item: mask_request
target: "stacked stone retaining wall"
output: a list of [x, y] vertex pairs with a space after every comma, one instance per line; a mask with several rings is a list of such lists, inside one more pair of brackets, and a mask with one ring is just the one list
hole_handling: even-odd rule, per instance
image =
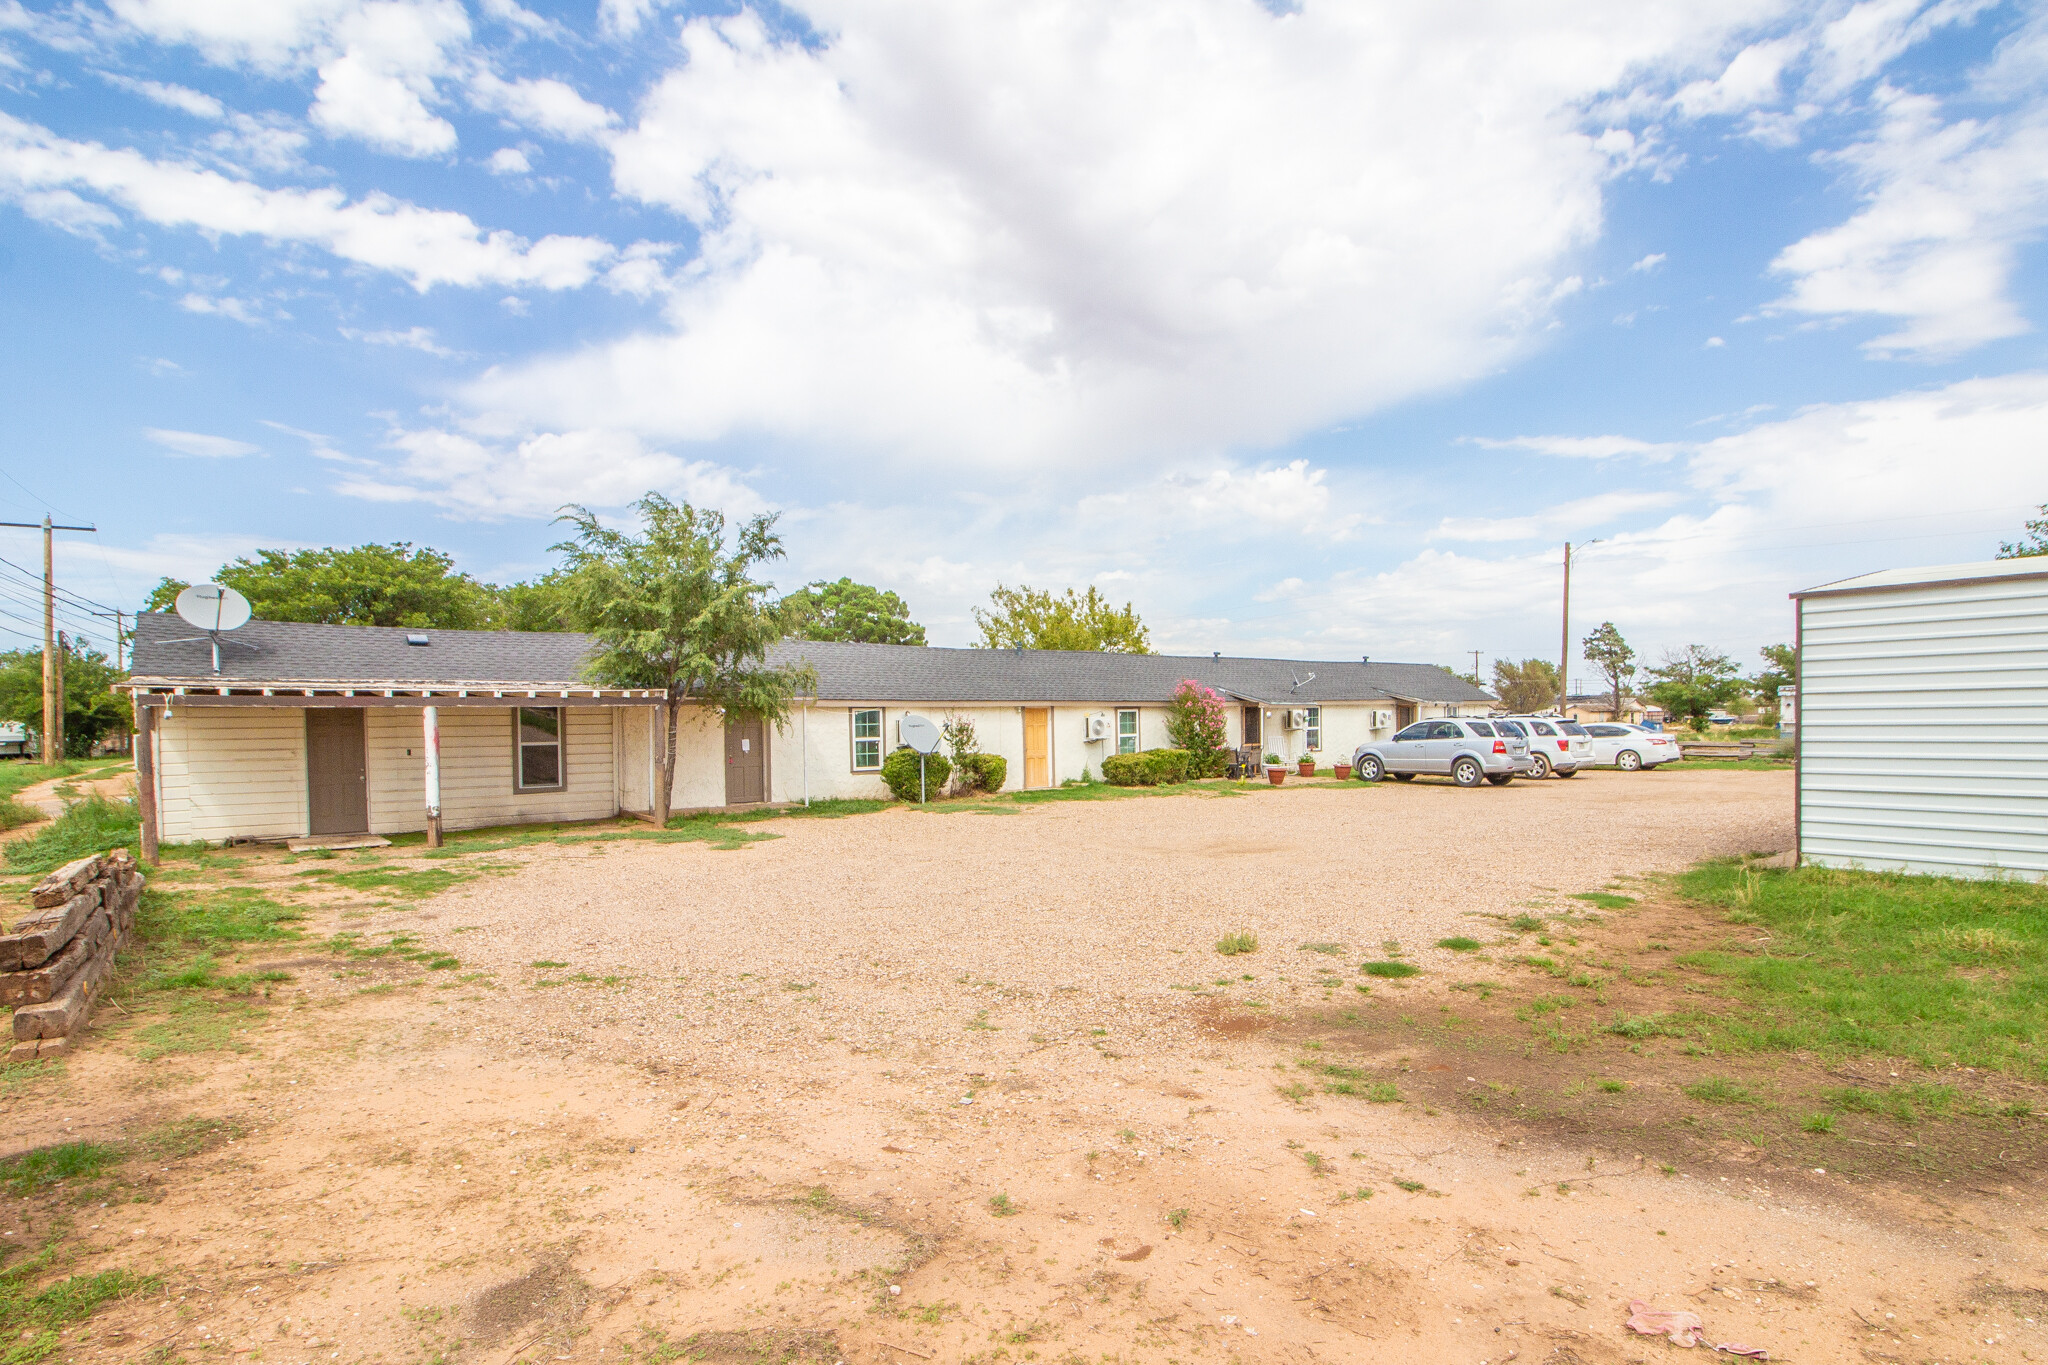
[[0, 939], [0, 1007], [13, 1007], [13, 1043], [10, 1061], [52, 1056], [67, 1050], [72, 1035], [84, 1026], [113, 966], [117, 953], [131, 933], [144, 878], [126, 849], [74, 861], [43, 878], [32, 891], [34, 909]]

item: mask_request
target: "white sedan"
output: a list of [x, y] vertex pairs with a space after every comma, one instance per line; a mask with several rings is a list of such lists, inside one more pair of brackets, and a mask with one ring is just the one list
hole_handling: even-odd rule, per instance
[[1606, 722], [1584, 724], [1590, 743], [1589, 766], [1612, 766], [1623, 771], [1636, 771], [1681, 758], [1682, 751], [1678, 742], [1667, 735], [1630, 724]]

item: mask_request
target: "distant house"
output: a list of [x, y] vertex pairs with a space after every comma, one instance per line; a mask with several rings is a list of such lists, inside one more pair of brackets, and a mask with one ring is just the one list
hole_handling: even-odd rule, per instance
[[[411, 832], [427, 828], [427, 736], [438, 738], [442, 825], [447, 828], [595, 819], [652, 810], [659, 769], [660, 695], [584, 682], [590, 639], [565, 633], [422, 631], [252, 621], [234, 633], [216, 676], [210, 648], [174, 617], [147, 613], [138, 618], [129, 688], [148, 750], [145, 804], [161, 839], [173, 841]], [[973, 719], [982, 750], [1007, 758], [1009, 788], [1049, 787], [1100, 769], [1108, 754], [1167, 746], [1166, 707], [1180, 681], [1193, 678], [1226, 697], [1229, 741], [1293, 759], [1304, 753], [1347, 759], [1357, 745], [1428, 715], [1487, 713], [1493, 698], [1435, 665], [974, 649], [790, 641], [776, 648], [771, 661], [811, 663], [818, 690], [782, 727], [726, 721], [709, 709], [684, 715], [672, 799], [675, 810], [887, 794], [879, 772], [906, 713]]]
[[1573, 694], [1567, 697], [1562, 712], [1577, 721], [1614, 721], [1637, 724], [1647, 721], [1662, 722], [1663, 709], [1640, 698], [1625, 693], [1622, 698], [1622, 705], [1618, 713], [1613, 706], [1613, 696], [1608, 693], [1593, 694]]
[[1796, 696], [1798, 770], [1797, 837], [1800, 859], [1823, 865], [1959, 875], [2048, 876], [2048, 559], [2024, 558], [1874, 573], [1796, 593], [1800, 688]]

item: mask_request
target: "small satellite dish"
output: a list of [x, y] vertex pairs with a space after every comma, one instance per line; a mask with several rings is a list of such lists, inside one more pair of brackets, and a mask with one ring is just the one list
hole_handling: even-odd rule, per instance
[[232, 588], [216, 583], [209, 583], [185, 587], [175, 600], [175, 611], [187, 624], [210, 633], [235, 630], [248, 622], [251, 617], [251, 606], [246, 597]]
[[928, 755], [936, 752], [940, 746], [942, 738], [940, 728], [927, 718], [916, 714], [906, 714], [899, 719], [899, 737], [901, 742], [921, 754]]

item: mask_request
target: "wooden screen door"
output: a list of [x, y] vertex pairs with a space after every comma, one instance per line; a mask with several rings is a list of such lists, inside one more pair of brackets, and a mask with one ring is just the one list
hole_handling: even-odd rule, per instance
[[1050, 710], [1046, 708], [1026, 708], [1024, 712], [1024, 762], [1023, 785], [1027, 788], [1044, 788], [1052, 785], [1050, 762]]
[[1248, 706], [1242, 708], [1242, 725], [1243, 743], [1247, 746], [1255, 747], [1262, 744], [1262, 712], [1260, 707]]
[[728, 721], [725, 732], [726, 804], [732, 805], [760, 803], [766, 801], [766, 752], [763, 723], [758, 719], [743, 721]]
[[310, 835], [368, 833], [364, 711], [359, 709], [309, 708], [305, 711]]

